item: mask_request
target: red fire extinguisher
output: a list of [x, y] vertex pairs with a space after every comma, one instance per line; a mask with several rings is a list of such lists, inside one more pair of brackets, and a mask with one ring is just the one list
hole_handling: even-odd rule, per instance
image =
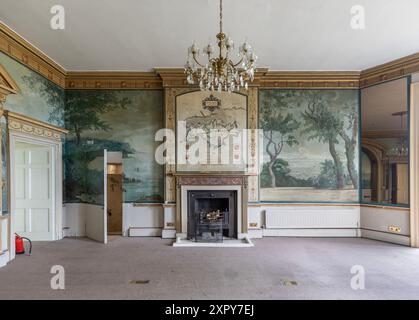
[[28, 241], [30, 246], [29, 249], [29, 255], [31, 254], [32, 248], [32, 244], [31, 240], [25, 237], [22, 237], [15, 233], [15, 253], [18, 254], [24, 254], [25, 252], [24, 244], [24, 240], [26, 240]]

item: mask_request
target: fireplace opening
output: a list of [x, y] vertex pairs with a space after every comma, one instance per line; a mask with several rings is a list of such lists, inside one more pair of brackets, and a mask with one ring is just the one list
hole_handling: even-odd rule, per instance
[[220, 242], [225, 238], [237, 238], [237, 191], [215, 190], [200, 190], [198, 191], [188, 191], [188, 238], [200, 242]]

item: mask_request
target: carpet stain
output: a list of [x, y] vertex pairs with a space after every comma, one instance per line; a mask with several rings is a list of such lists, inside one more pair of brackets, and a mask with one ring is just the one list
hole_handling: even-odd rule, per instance
[[130, 284], [147, 284], [151, 281], [147, 280], [132, 280], [131, 279]]
[[294, 286], [298, 285], [297, 281], [293, 280], [281, 279], [280, 282], [282, 286]]

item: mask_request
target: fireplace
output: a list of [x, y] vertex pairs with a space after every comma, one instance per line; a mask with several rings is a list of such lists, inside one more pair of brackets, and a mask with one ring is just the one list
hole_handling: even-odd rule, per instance
[[237, 238], [237, 191], [231, 190], [189, 190], [187, 193], [187, 213], [188, 217], [187, 232], [187, 237], [198, 242], [221, 242], [224, 237], [233, 238]]

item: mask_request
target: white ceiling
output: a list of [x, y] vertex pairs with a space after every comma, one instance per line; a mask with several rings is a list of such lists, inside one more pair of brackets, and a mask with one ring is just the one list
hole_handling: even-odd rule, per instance
[[[187, 48], [195, 40], [202, 48], [218, 31], [218, 0], [44, 0], [40, 1], [26, 0], [1, 0], [0, 20], [10, 27], [68, 70], [96, 70], [147, 71], [155, 67], [183, 67]], [[259, 58], [258, 67], [268, 67], [272, 70], [360, 70], [393, 60], [419, 51], [419, 0], [224, 0], [224, 28], [239, 45], [247, 37]], [[356, 4], [364, 5], [366, 12], [366, 29], [355, 31], [350, 28], [350, 8]], [[50, 29], [51, 5], [63, 4], [66, 15], [66, 30], [55, 30]]]

